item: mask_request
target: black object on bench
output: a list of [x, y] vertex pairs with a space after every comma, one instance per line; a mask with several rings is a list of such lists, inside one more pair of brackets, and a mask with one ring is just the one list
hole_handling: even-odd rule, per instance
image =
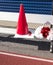
[[48, 42], [46, 43], [50, 45], [50, 49], [49, 49], [52, 54], [53, 52], [53, 40], [41, 39], [37, 39], [39, 38], [34, 37], [36, 41], [40, 41], [45, 43]]

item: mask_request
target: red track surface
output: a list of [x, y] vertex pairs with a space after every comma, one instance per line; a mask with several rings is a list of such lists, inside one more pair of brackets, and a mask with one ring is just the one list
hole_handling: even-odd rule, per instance
[[53, 65], [53, 62], [49, 62], [37, 60], [30, 59], [19, 57], [13, 56], [2, 54], [0, 54], [0, 65]]

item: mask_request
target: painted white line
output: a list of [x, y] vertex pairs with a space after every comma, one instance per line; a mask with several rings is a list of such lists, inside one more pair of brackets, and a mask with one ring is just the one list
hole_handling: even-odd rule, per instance
[[12, 34], [15, 34], [16, 33], [16, 29], [10, 28], [8, 28], [0, 27], [0, 33]]
[[52, 62], [53, 64], [53, 60], [44, 59], [40, 58], [38, 58], [27, 56], [14, 54], [10, 53], [0, 52], [0, 54], [2, 54], [12, 56], [23, 58], [28, 59], [35, 60], [48, 62]]

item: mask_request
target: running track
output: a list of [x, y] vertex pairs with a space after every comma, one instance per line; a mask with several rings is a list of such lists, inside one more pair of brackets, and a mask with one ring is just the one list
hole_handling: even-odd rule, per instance
[[31, 57], [27, 56], [14, 54], [8, 53], [0, 52], [0, 65], [53, 65], [53, 60], [43, 59], [35, 57]]

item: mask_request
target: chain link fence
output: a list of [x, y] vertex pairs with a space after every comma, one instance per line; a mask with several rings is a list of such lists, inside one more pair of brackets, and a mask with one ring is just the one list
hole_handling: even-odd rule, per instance
[[[5, 21], [0, 20], [0, 27], [7, 27], [12, 28], [16, 28], [17, 22]], [[44, 24], [38, 23], [28, 23], [28, 28], [35, 29], [39, 26]]]

